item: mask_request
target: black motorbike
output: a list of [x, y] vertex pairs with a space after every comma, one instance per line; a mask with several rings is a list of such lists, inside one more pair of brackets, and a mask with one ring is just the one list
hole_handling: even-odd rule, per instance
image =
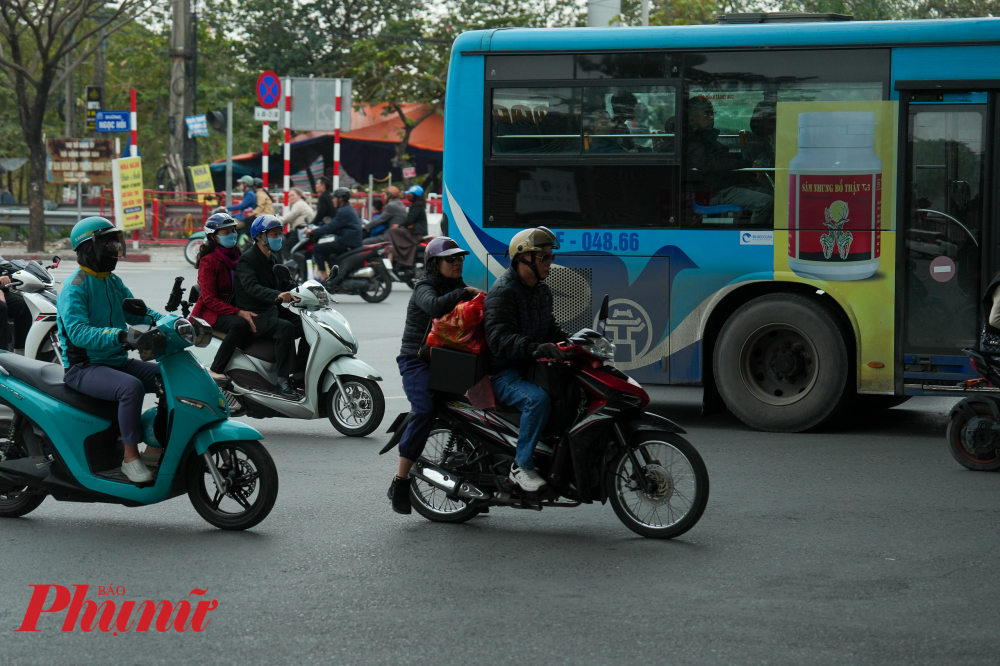
[[965, 389], [976, 394], [962, 400], [952, 408], [947, 429], [947, 439], [950, 451], [954, 459], [965, 468], [977, 471], [1000, 471], [1000, 364], [995, 358], [970, 349], [963, 349], [970, 358], [973, 366], [980, 375], [980, 379], [969, 381]]
[[[645, 411], [650, 398], [639, 384], [613, 366], [614, 346], [603, 334], [584, 328], [560, 346], [572, 356], [569, 361], [557, 364], [540, 358], [538, 362], [558, 367], [560, 382], [572, 392], [566, 409], [559, 411], [560, 426], [541, 439], [534, 453], [535, 467], [548, 483], [537, 492], [526, 492], [508, 478], [517, 443], [521, 413], [501, 405], [480, 410], [463, 394], [469, 387], [461, 384], [463, 375], [456, 351], [435, 347], [431, 349], [431, 390], [446, 388], [435, 395], [439, 413], [423, 453], [411, 468], [410, 499], [415, 511], [434, 522], [461, 523], [494, 506], [539, 510], [548, 507], [570, 507], [609, 501], [621, 522], [635, 533], [652, 538], [673, 538], [686, 532], [700, 520], [709, 496], [709, 475], [699, 452], [682, 436], [685, 431], [670, 420]], [[396, 447], [409, 416], [400, 414], [388, 431], [395, 433], [381, 453]], [[441, 372], [443, 383], [436, 385], [441, 360], [453, 366]], [[606, 297], [599, 320], [608, 318]], [[549, 424], [557, 416], [554, 407]]]
[[[377, 243], [356, 248], [333, 258], [330, 264], [337, 267], [338, 271], [331, 270], [324, 286], [331, 294], [358, 295], [367, 302], [376, 303], [386, 300], [391, 291], [393, 280], [386, 265], [388, 261], [384, 259], [388, 248], [388, 243]], [[291, 257], [282, 264], [288, 268], [293, 280], [300, 284], [309, 278], [306, 261], [315, 246], [323, 240], [315, 241], [302, 231], [310, 226], [299, 229], [299, 240], [291, 249]]]

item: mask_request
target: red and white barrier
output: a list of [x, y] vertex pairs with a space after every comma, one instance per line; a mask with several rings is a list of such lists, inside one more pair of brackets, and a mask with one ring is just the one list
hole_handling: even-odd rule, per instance
[[290, 146], [291, 138], [290, 123], [291, 101], [291, 79], [286, 77], [285, 81], [284, 140], [283, 152], [284, 162], [283, 195], [283, 215], [287, 210], [289, 203], [290, 175]]

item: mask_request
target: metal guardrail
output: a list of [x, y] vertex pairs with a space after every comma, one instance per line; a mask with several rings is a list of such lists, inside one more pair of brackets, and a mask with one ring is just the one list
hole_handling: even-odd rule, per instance
[[[29, 209], [25, 207], [0, 206], [0, 226], [27, 226], [29, 222]], [[46, 226], [73, 226], [80, 218], [76, 209], [70, 210], [48, 210], [44, 211]], [[81, 212], [82, 217], [99, 214], [99, 207], [84, 207]]]

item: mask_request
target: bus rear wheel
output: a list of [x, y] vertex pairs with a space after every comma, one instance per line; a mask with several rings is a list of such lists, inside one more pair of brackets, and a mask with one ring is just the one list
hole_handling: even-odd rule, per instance
[[724, 325], [716, 342], [713, 361], [716, 385], [728, 408], [740, 419], [755, 429], [776, 432], [800, 432], [815, 427], [836, 416], [845, 401], [853, 397], [855, 388], [849, 385], [851, 359], [845, 339], [847, 334], [824, 307], [804, 297], [793, 294], [773, 294], [755, 298], [737, 309]]

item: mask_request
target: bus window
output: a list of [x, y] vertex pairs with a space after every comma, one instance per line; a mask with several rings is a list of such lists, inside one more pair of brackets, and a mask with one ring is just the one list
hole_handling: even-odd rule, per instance
[[666, 122], [676, 114], [676, 89], [671, 86], [617, 86], [613, 87], [588, 87], [582, 89], [582, 127], [584, 135], [583, 148], [585, 154], [673, 154], [676, 145], [674, 132], [665, 130]]
[[[676, 77], [680, 58], [671, 54], [662, 53], [627, 53], [581, 54], [576, 56], [576, 79], [638, 79], [649, 78], [664, 79]], [[675, 58], [679, 61], [674, 63]]]
[[579, 88], [493, 88], [492, 93], [491, 128], [492, 154], [497, 155], [534, 154], [579, 154], [581, 150]]
[[[677, 181], [679, 173], [679, 165], [645, 163], [640, 165], [617, 164], [612, 168], [602, 165], [489, 165], [486, 170], [486, 227], [509, 227], [522, 228], [536, 226], [590, 228], [661, 228], [675, 226]], [[587, 251], [590, 247], [568, 248]]]

